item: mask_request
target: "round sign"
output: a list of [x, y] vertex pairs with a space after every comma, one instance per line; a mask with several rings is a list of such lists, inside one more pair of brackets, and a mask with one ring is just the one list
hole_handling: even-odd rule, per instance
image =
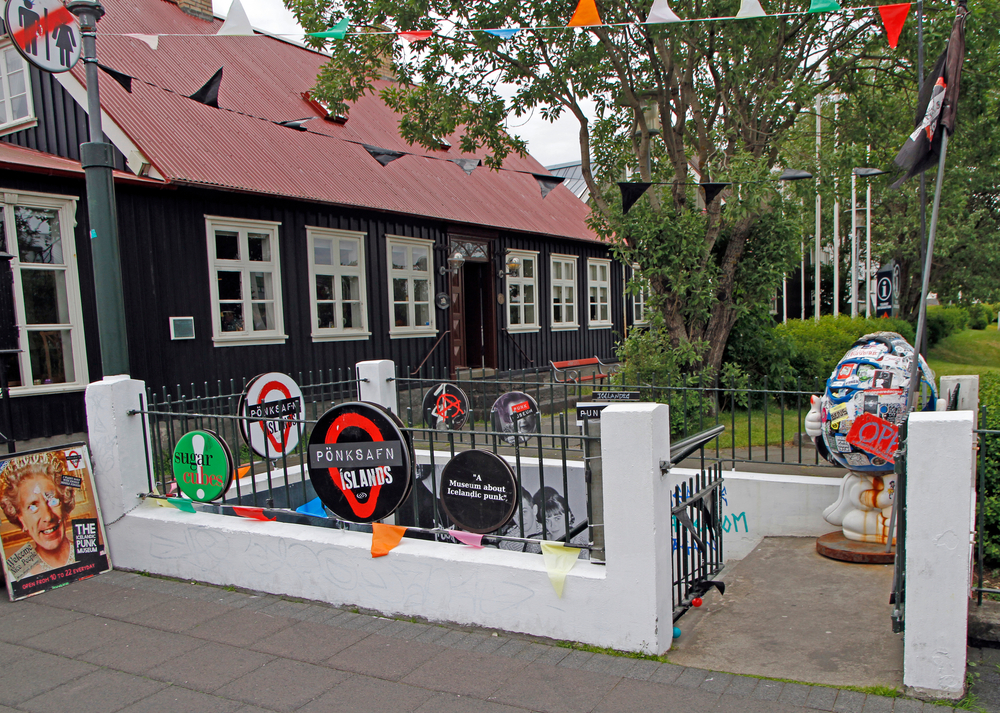
[[301, 390], [293, 379], [282, 373], [269, 373], [258, 376], [248, 384], [240, 403], [240, 415], [249, 420], [242, 421], [241, 432], [248, 446], [258, 455], [267, 459], [274, 459], [293, 453], [299, 441], [303, 424], [294, 422], [304, 414], [305, 404]]
[[45, 71], [57, 73], [70, 70], [80, 58], [82, 53], [81, 27], [78, 18], [59, 0], [8, 0], [5, 7], [4, 20], [15, 49], [30, 63]]
[[442, 430], [461, 430], [468, 418], [470, 406], [468, 397], [460, 388], [452, 384], [443, 382], [430, 389], [424, 396], [422, 405], [424, 417], [424, 422], [427, 427]]
[[451, 305], [451, 299], [447, 293], [443, 292], [438, 292], [435, 298], [435, 301], [437, 308], [443, 310], [448, 309]]
[[371, 403], [352, 402], [334, 406], [321, 417], [311, 435], [308, 450], [310, 480], [321, 501], [340, 519], [360, 523], [368, 523], [388, 517], [402, 504], [413, 485], [412, 458], [409, 441], [402, 429], [402, 424], [390, 411]]
[[[493, 430], [511, 434], [530, 434], [539, 432], [539, 409], [537, 404], [531, 396], [523, 392], [513, 391], [501, 395], [493, 405], [491, 412]], [[528, 435], [513, 436], [504, 436], [505, 441], [512, 445], [517, 441], [523, 445], [529, 442]]]
[[883, 276], [878, 279], [877, 284], [877, 295], [878, 299], [884, 302], [888, 301], [892, 296], [892, 279], [888, 276]]
[[226, 443], [214, 432], [206, 430], [194, 430], [183, 435], [174, 448], [172, 466], [175, 479], [181, 492], [192, 500], [200, 502], [207, 502], [218, 499], [226, 493], [231, 484], [233, 476], [233, 458]]
[[440, 502], [447, 516], [462, 529], [476, 533], [488, 533], [498, 530], [510, 521], [516, 508], [519, 490], [513, 470], [507, 462], [489, 451], [470, 450], [457, 453], [444, 467], [442, 473]]

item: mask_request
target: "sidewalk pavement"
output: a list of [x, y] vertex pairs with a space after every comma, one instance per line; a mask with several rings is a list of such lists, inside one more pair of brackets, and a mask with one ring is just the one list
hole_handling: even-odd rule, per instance
[[0, 711], [134, 713], [258, 713], [262, 711], [330, 712], [507, 713], [538, 710], [547, 713], [693, 711], [700, 713], [790, 713], [819, 710], [852, 713], [944, 713], [953, 709], [902, 698], [893, 699], [829, 687], [801, 685], [564, 648], [546, 640], [501, 632], [384, 618], [315, 603], [115, 571], [19, 602], [0, 601]]

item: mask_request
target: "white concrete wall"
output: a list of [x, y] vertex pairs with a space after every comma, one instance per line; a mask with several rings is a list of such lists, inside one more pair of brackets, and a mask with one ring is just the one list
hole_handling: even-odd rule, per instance
[[906, 500], [904, 672], [904, 687], [915, 696], [959, 699], [964, 692], [966, 663], [967, 625], [971, 570], [971, 537], [974, 530], [969, 504], [974, 492], [973, 475], [973, 414], [969, 411], [915, 413], [910, 415], [907, 442]]
[[[110, 556], [117, 567], [374, 609], [385, 613], [484, 626], [649, 653], [668, 651], [672, 639], [671, 598], [671, 523], [668, 479], [661, 476], [658, 463], [669, 455], [668, 407], [662, 404], [631, 404], [610, 405], [602, 415], [606, 554], [607, 566], [580, 560], [567, 578], [563, 599], [557, 598], [538, 555], [406, 539], [386, 557], [370, 558], [371, 535], [272, 522], [261, 522], [200, 512], [192, 514], [145, 503], [107, 528]], [[131, 381], [127, 389], [109, 379], [88, 388], [89, 423], [101, 496], [122, 501], [108, 521], [134, 502], [134, 494], [146, 490], [140, 416], [122, 416], [127, 409], [136, 408], [141, 385]]]

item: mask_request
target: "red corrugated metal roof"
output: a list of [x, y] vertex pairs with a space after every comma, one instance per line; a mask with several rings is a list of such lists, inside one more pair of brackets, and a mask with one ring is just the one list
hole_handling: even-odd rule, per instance
[[[85, 174], [80, 162], [7, 143], [0, 141], [0, 169], [22, 170], [49, 175], [57, 175], [82, 178]], [[113, 174], [115, 182], [126, 182], [150, 184], [160, 184], [160, 182], [136, 176], [130, 173], [114, 170]]]
[[[585, 223], [590, 209], [562, 185], [543, 199], [536, 180], [529, 173], [549, 174], [531, 157], [509, 157], [502, 172], [479, 167], [470, 176], [447, 158], [480, 157], [453, 149], [435, 152], [407, 144], [398, 133], [398, 117], [376, 97], [365, 96], [351, 109], [349, 122], [340, 125], [317, 118], [307, 123], [308, 132], [296, 131], [255, 117], [281, 122], [317, 114], [301, 95], [312, 87], [325, 56], [267, 36], [242, 37], [214, 36], [222, 21], [207, 22], [188, 16], [167, 0], [105, 1], [106, 14], [98, 26], [98, 60], [137, 78], [131, 95], [109, 78], [101, 79], [102, 107], [169, 181], [375, 209], [454, 222], [595, 241], [596, 237]], [[224, 67], [218, 110], [188, 99], [220, 67]], [[382, 166], [354, 141], [414, 153]], [[162, 34], [156, 51], [123, 33]], [[81, 63], [72, 72], [84, 82]], [[457, 148], [458, 137], [445, 137]]]

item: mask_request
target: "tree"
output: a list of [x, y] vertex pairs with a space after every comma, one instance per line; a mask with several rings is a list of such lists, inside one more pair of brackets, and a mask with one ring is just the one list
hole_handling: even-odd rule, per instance
[[[784, 138], [816, 95], [829, 89], [859, 65], [872, 38], [872, 19], [851, 14], [808, 14], [735, 21], [643, 25], [648, 9], [629, 0], [607, 0], [597, 4], [605, 26], [563, 29], [574, 8], [570, 0], [285, 0], [307, 31], [321, 31], [346, 15], [355, 27], [373, 30], [330, 45], [331, 58], [318, 77], [315, 95], [345, 114], [350, 102], [371, 91], [386, 62], [401, 82], [381, 91], [383, 99], [400, 114], [402, 135], [409, 140], [433, 147], [437, 137], [462, 129], [462, 150], [487, 149], [491, 167], [498, 167], [510, 152], [524, 152], [524, 142], [501, 130], [506, 117], [536, 110], [553, 119], [568, 111], [578, 120], [583, 173], [594, 199], [593, 227], [617, 246], [622, 261], [636, 264], [654, 292], [651, 302], [661, 316], [662, 330], [673, 347], [696, 350], [695, 368], [718, 368], [731, 327], [742, 310], [770, 297], [797, 253], [798, 227], [784, 212], [784, 199], [773, 179]], [[661, 182], [625, 217], [615, 188], [607, 189], [627, 171], [646, 182]], [[691, 18], [735, 16], [738, 0], [697, 0], [690, 9]], [[704, 180], [734, 184], [703, 208], [699, 204], [692, 169]], [[429, 39], [412, 44], [414, 55], [405, 60], [391, 30], [437, 30]], [[507, 41], [476, 29], [505, 27], [546, 28], [524, 30]], [[806, 10], [805, 0], [783, 0], [768, 7], [774, 13]], [[592, 121], [583, 108], [591, 100], [597, 107]]]

